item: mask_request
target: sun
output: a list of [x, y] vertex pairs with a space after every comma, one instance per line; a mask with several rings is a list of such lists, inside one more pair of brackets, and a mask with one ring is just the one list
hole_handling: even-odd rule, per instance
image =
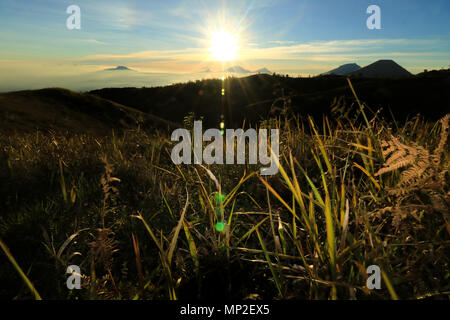
[[210, 47], [211, 57], [216, 60], [224, 62], [229, 61], [237, 59], [239, 46], [238, 45], [238, 36], [234, 35], [229, 32], [224, 30], [219, 31], [215, 31], [212, 35], [210, 43]]

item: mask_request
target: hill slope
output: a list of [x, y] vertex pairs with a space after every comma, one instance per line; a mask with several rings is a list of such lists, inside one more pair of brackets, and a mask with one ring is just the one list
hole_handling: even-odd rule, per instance
[[17, 131], [33, 131], [37, 129], [45, 130], [49, 129], [76, 132], [110, 133], [112, 129], [119, 130], [134, 127], [139, 123], [150, 121], [169, 124], [169, 122], [153, 116], [88, 93], [77, 93], [66, 89], [56, 88], [29, 90], [0, 94], [0, 131], [6, 132]]
[[[282, 103], [279, 98], [283, 95], [291, 97], [292, 110], [296, 113], [318, 115], [329, 112], [335, 97], [345, 97], [349, 105], [355, 100], [345, 77], [332, 75], [310, 78], [294, 78], [259, 74], [241, 78], [232, 78], [225, 80], [226, 94], [224, 98], [224, 109], [222, 111], [221, 80], [207, 80], [177, 84], [165, 87], [143, 88], [113, 88], [91, 91], [91, 93], [116, 102], [180, 123], [189, 112], [194, 112], [198, 116], [204, 116], [205, 127], [218, 127], [221, 113], [225, 111], [227, 127], [235, 126], [240, 127], [245, 119], [249, 122], [260, 121], [270, 115], [272, 104], [277, 100], [276, 107], [281, 107]], [[450, 91], [446, 89], [450, 84], [450, 75], [439, 72], [439, 75], [430, 73], [429, 77], [387, 78], [354, 78], [352, 82], [360, 99], [375, 109], [382, 107], [390, 118], [389, 107], [398, 120], [418, 112], [433, 119], [438, 119], [447, 113], [450, 106]]]
[[[89, 93], [78, 93], [64, 89], [46, 89], [31, 91], [22, 91], [0, 94], [0, 132], [27, 131], [54, 129], [77, 132], [111, 133], [111, 129], [119, 130], [134, 127], [138, 123], [147, 128], [180, 128], [186, 115], [193, 111], [197, 117], [204, 116], [205, 127], [213, 128], [218, 126], [221, 114], [225, 114], [227, 127], [240, 127], [245, 119], [247, 123], [255, 123], [268, 117], [284, 107], [282, 96], [290, 96], [290, 108], [294, 113], [316, 115], [321, 117], [322, 113], [329, 113], [334, 99], [343, 97], [349, 106], [355, 101], [345, 77], [332, 75], [311, 78], [292, 78], [274, 75], [259, 74], [241, 78], [230, 78], [225, 81], [226, 95], [221, 96], [222, 80], [216, 79], [176, 84], [164, 87], [142, 88], [124, 88], [95, 90]], [[383, 107], [386, 113], [389, 107], [398, 120], [419, 112], [431, 119], [440, 118], [447, 113], [450, 107], [450, 72], [444, 69], [406, 78], [373, 78], [355, 77], [352, 81], [360, 99], [374, 109]]]

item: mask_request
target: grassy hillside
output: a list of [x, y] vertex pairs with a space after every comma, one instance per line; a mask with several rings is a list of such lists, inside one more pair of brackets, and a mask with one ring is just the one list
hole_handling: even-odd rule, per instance
[[[449, 277], [450, 217], [449, 132], [450, 114], [436, 122], [411, 115], [411, 119], [402, 123], [380, 118], [366, 107], [358, 105], [359, 112], [348, 113], [349, 108], [335, 108], [332, 118], [324, 117], [319, 121], [289, 112], [277, 117], [267, 117], [261, 126], [280, 129], [280, 173], [270, 177], [259, 176], [259, 165], [174, 165], [169, 155], [174, 145], [167, 133], [157, 131], [127, 130], [115, 135], [101, 137], [92, 132], [74, 134], [58, 133], [0, 133], [0, 277], [0, 298], [12, 299], [44, 298], [49, 299], [195, 299], [222, 301], [233, 299], [447, 299], [450, 295]], [[80, 105], [88, 99], [111, 109], [111, 103], [62, 90], [27, 92], [39, 102], [26, 114], [40, 119], [44, 101], [59, 113], [57, 101], [66, 102], [62, 110], [84, 110], [90, 121], [106, 119], [110, 125], [123, 117], [91, 113]], [[82, 277], [82, 290], [68, 290], [66, 268], [73, 264], [80, 266]], [[369, 265], [378, 265], [382, 271], [381, 290], [369, 290], [366, 284]], [[25, 98], [14, 92], [16, 104]], [[185, 121], [186, 128], [191, 129], [192, 121]]]
[[[227, 123], [230, 127], [242, 125], [244, 118], [248, 122], [257, 122], [270, 116], [278, 115], [284, 107], [297, 114], [308, 114], [320, 118], [324, 113], [329, 115], [335, 98], [347, 101], [347, 106], [356, 101], [348, 87], [346, 78], [339, 76], [323, 76], [312, 78], [295, 78], [260, 74], [242, 78], [227, 78], [224, 83], [226, 93], [224, 105]], [[388, 118], [393, 114], [396, 120], [406, 120], [407, 115], [420, 113], [428, 119], [436, 120], [445, 115], [450, 108], [450, 74], [446, 71], [436, 71], [406, 79], [353, 79], [353, 83], [361, 100], [376, 110], [383, 108], [382, 114]], [[222, 81], [218, 79], [199, 81], [154, 88], [108, 88], [90, 92], [94, 94], [176, 122], [182, 122], [184, 117], [190, 112], [204, 117], [206, 124], [210, 127], [217, 127], [222, 109]]]
[[119, 104], [88, 93], [77, 93], [66, 89], [56, 88], [50, 88], [41, 90], [13, 92], [0, 94], [0, 130], [5, 133], [18, 132], [33, 132], [37, 129], [41, 130], [66, 131], [77, 133], [108, 134], [113, 129], [117, 131], [124, 129], [134, 128], [139, 124], [150, 123], [154, 126], [161, 125], [166, 126], [171, 124], [167, 121], [128, 107]]

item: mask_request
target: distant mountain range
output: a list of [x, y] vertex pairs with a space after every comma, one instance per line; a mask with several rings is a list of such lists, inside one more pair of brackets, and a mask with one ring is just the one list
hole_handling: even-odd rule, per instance
[[[400, 78], [413, 76], [412, 74], [394, 61], [392, 60], [380, 60], [362, 68], [356, 63], [345, 64], [337, 68], [320, 75], [336, 75], [370, 78]], [[238, 65], [227, 68], [224, 72], [242, 75], [259, 74], [272, 74], [272, 72], [265, 67], [254, 71], [253, 72]], [[118, 66], [114, 68], [103, 69], [105, 71], [135, 71], [125, 66]], [[204, 67], [201, 72], [204, 73], [210, 73], [212, 72], [209, 67]]]
[[[254, 71], [251, 71], [242, 67], [238, 65], [237, 66], [233, 66], [226, 69], [225, 72], [229, 73], [244, 74], [259, 74], [257, 73], [264, 74], [272, 74], [272, 72], [266, 68], [265, 67]], [[213, 72], [207, 67], [206, 67], [201, 71], [204, 72]]]
[[250, 73], [252, 72], [240, 66], [234, 66], [224, 70], [227, 72], [233, 73], [246, 74]]
[[[264, 74], [272, 74], [272, 72], [266, 68], [265, 67], [257, 70], [253, 71], [248, 70], [240, 66], [233, 66], [226, 69], [225, 72], [229, 73], [244, 74], [259, 74], [257, 73]], [[103, 71], [133, 71], [135, 70], [129, 68], [126, 66], [116, 66], [118, 67], [104, 69]], [[213, 71], [208, 67], [203, 67], [200, 72], [201, 73], [213, 73]]]
[[379, 60], [367, 66], [362, 68], [358, 65], [354, 63], [346, 64], [325, 73], [320, 75], [345, 75], [354, 77], [373, 78], [398, 78], [411, 77], [412, 75], [411, 73], [392, 60]]
[[[265, 68], [263, 68], [253, 71], [248, 70], [240, 66], [234, 66], [227, 69], [225, 69], [225, 72], [231, 73], [235, 73], [243, 75], [248, 75], [257, 73], [272, 74], [272, 73], [269, 69]], [[103, 71], [136, 71], [125, 66], [118, 66], [114, 68], [111, 68], [103, 69]], [[201, 69], [200, 73], [213, 73], [213, 72], [209, 67], [205, 67]]]

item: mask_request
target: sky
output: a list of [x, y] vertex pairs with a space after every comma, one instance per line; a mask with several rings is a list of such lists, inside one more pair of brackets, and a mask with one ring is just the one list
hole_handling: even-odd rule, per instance
[[[192, 79], [212, 77], [226, 66], [239, 65], [251, 71], [265, 67], [274, 72], [293, 75], [313, 75], [322, 73], [346, 63], [357, 63], [364, 66], [381, 59], [393, 59], [412, 73], [450, 67], [450, 0], [344, 0], [143, 0], [0, 0], [0, 91], [38, 88], [48, 86], [63, 86], [71, 89], [84, 90], [109, 86], [145, 86], [160, 85]], [[224, 63], [215, 60], [210, 53], [211, 39], [215, 30], [224, 29], [238, 39], [238, 53], [235, 60]], [[368, 29], [366, 22], [370, 15], [366, 9], [372, 5], [378, 5], [381, 11], [381, 29]], [[79, 5], [81, 29], [69, 30], [65, 24], [70, 15], [66, 11], [70, 5]], [[124, 65], [135, 71], [102, 71], [119, 65]], [[213, 74], [203, 72], [207, 67]]]

